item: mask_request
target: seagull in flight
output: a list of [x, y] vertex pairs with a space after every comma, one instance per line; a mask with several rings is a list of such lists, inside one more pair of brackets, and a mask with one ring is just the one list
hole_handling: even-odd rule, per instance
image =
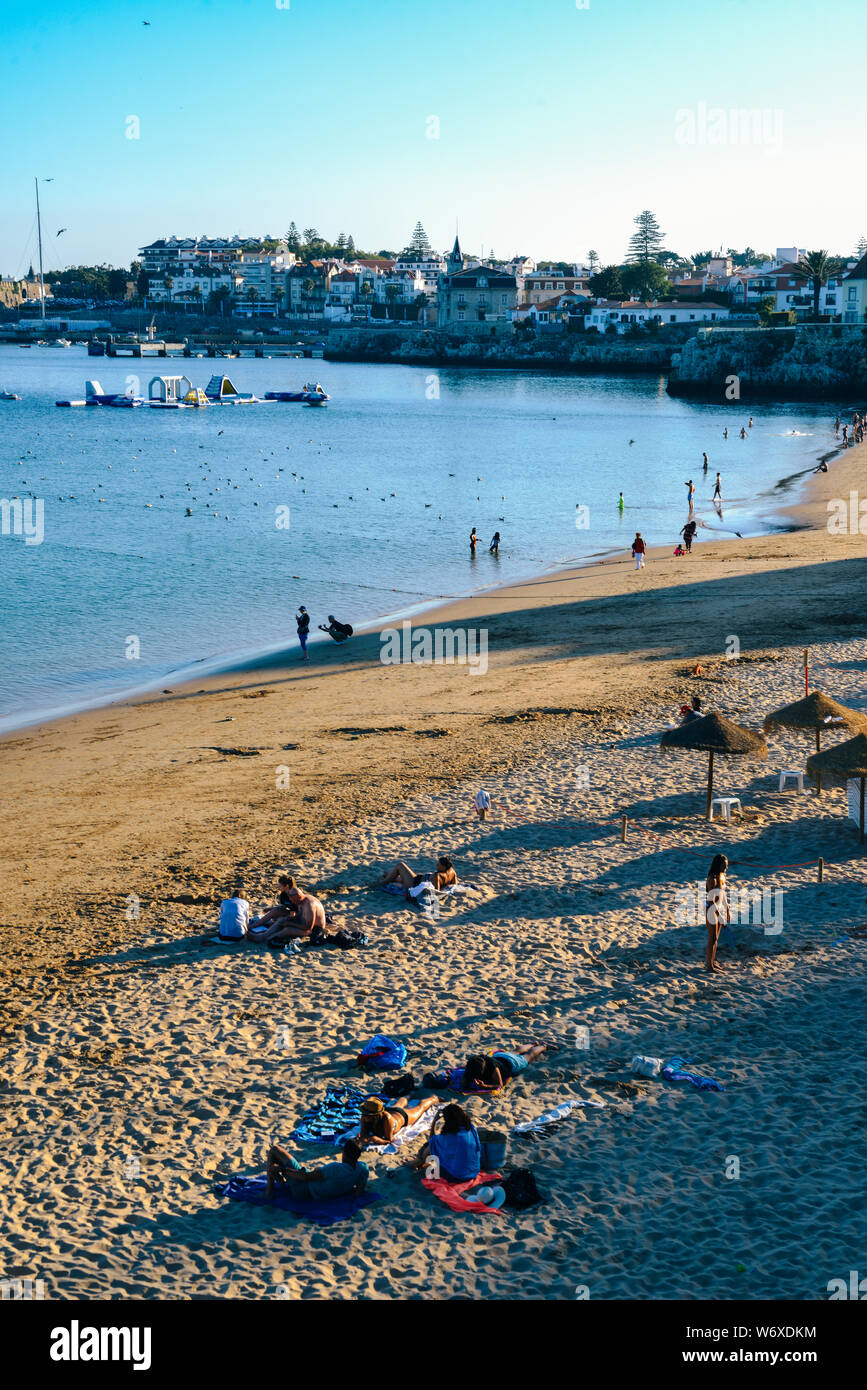
[[143, 26], [146, 27], [150, 27], [150, 21], [142, 21]]
[[65, 229], [61, 229], [56, 233], [57, 237], [58, 237], [68, 230], [67, 228], [63, 228]]

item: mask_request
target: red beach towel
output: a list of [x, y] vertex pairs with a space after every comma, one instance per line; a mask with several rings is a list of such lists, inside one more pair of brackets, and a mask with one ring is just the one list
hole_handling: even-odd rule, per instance
[[504, 1215], [503, 1210], [485, 1205], [478, 1202], [466, 1201], [461, 1194], [478, 1186], [491, 1185], [499, 1182], [501, 1177], [500, 1173], [480, 1173], [477, 1177], [469, 1181], [453, 1184], [446, 1182], [443, 1178], [433, 1179], [422, 1178], [423, 1185], [455, 1212], [482, 1212], [499, 1215]]

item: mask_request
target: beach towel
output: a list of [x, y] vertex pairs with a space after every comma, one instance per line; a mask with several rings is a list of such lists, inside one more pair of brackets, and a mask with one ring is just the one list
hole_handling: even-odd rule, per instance
[[662, 1074], [668, 1081], [687, 1081], [699, 1089], [705, 1091], [712, 1090], [721, 1091], [725, 1089], [723, 1085], [712, 1078], [689, 1072], [685, 1069], [693, 1063], [676, 1057], [670, 1060], [662, 1069]]
[[252, 1204], [277, 1207], [308, 1219], [321, 1226], [328, 1226], [347, 1219], [357, 1211], [381, 1199], [379, 1194], [366, 1190], [328, 1199], [298, 1201], [279, 1191], [270, 1199], [266, 1196], [267, 1177], [263, 1174], [252, 1177], [236, 1175], [227, 1182], [215, 1185], [215, 1194], [233, 1200], [241, 1200]]
[[565, 1117], [575, 1108], [583, 1107], [604, 1108], [604, 1102], [591, 1100], [576, 1099], [561, 1103], [555, 1109], [527, 1122], [520, 1123], [513, 1128], [512, 1133], [516, 1134], [539, 1131]]
[[447, 1182], [443, 1178], [433, 1179], [422, 1178], [422, 1185], [435, 1196], [456, 1212], [471, 1212], [504, 1215], [498, 1208], [486, 1206], [477, 1201], [467, 1201], [461, 1194], [479, 1186], [490, 1186], [501, 1181], [500, 1173], [482, 1172], [475, 1178], [466, 1182], [451, 1184]]
[[361, 1104], [367, 1097], [365, 1092], [353, 1085], [328, 1085], [324, 1099], [305, 1113], [297, 1123], [290, 1137], [301, 1142], [339, 1145], [347, 1138], [357, 1136], [360, 1130], [361, 1114]]

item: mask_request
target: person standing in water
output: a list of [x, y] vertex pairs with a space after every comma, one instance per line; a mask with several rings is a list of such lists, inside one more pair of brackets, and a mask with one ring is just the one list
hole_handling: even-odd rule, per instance
[[709, 464], [709, 459], [707, 453], [703, 452], [702, 456], [703, 460], [703, 471], [707, 472]]
[[724, 427], [723, 435], [724, 439], [728, 439], [728, 428]]
[[688, 501], [690, 510], [692, 510], [694, 501], [695, 489], [694, 481], [691, 478], [685, 485], [688, 491]]
[[618, 508], [621, 513], [624, 509], [625, 504], [623, 495], [622, 490], [619, 494], [618, 504]]
[[296, 615], [297, 635], [302, 651], [302, 659], [306, 661], [309, 657], [307, 651], [307, 643], [309, 635], [310, 622], [310, 618], [305, 606], [301, 605]]
[[715, 487], [713, 495], [713, 500], [720, 499], [721, 501], [721, 476], [719, 472], [717, 472], [716, 477]]
[[492, 539], [488, 552], [498, 557], [500, 542], [500, 535], [499, 531], [496, 531]]
[[471, 554], [474, 556], [478, 540], [475, 526], [473, 527], [471, 532], [470, 541], [470, 546]]

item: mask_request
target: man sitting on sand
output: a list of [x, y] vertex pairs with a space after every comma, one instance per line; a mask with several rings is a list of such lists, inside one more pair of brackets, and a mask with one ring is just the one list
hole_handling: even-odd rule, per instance
[[361, 1160], [362, 1147], [356, 1140], [350, 1139], [343, 1144], [341, 1162], [333, 1161], [318, 1167], [304, 1167], [281, 1146], [273, 1145], [267, 1154], [267, 1197], [274, 1197], [275, 1186], [295, 1201], [330, 1199], [364, 1190], [369, 1176], [369, 1168]]
[[425, 882], [430, 882], [436, 891], [441, 891], [445, 888], [457, 883], [457, 877], [450, 859], [445, 856], [439, 856], [433, 873], [421, 874], [415, 873], [405, 862], [398, 862], [384, 875], [379, 886], [384, 887], [397, 882], [406, 890], [417, 888]]
[[324, 931], [326, 924], [325, 910], [320, 900], [301, 890], [294, 882], [292, 887], [287, 890], [285, 895], [288, 907], [293, 915], [279, 921], [261, 936], [257, 939], [261, 941], [286, 941], [309, 936], [315, 926], [320, 926]]
[[289, 898], [289, 893], [296, 885], [293, 877], [283, 874], [278, 877], [278, 899], [277, 904], [250, 922], [250, 928], [257, 932], [265, 928], [273, 927], [279, 923], [284, 924], [297, 915], [295, 909]]

